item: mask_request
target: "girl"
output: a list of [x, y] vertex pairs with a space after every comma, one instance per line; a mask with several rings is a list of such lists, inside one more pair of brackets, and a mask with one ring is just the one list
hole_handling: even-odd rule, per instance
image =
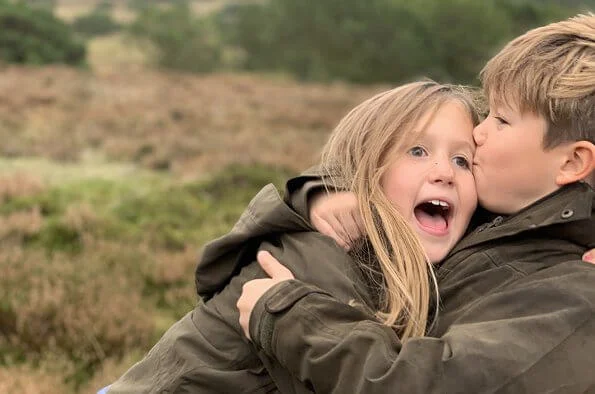
[[[442, 259], [462, 236], [476, 207], [477, 198], [470, 167], [474, 152], [472, 130], [479, 120], [471, 95], [463, 88], [425, 81], [408, 84], [377, 95], [354, 108], [337, 126], [323, 150], [321, 168], [332, 177], [334, 183], [326, 186], [352, 191], [357, 198], [367, 241], [348, 254], [331, 239], [315, 231], [282, 201], [272, 186], [267, 186], [255, 197], [230, 233], [206, 246], [196, 271], [196, 284], [201, 300], [195, 309], [171, 327], [144, 359], [139, 362], [109, 388], [109, 393], [132, 392], [274, 392], [311, 393], [311, 388], [287, 372], [273, 359], [255, 349], [243, 336], [236, 304], [245, 282], [266, 276], [255, 260], [258, 249], [267, 251], [288, 265], [297, 278], [314, 285], [347, 304], [356, 305], [363, 313], [393, 328], [404, 338], [423, 335], [427, 327], [430, 305], [435, 304], [435, 286], [431, 263]], [[281, 310], [290, 306], [282, 301], [266, 308]]]

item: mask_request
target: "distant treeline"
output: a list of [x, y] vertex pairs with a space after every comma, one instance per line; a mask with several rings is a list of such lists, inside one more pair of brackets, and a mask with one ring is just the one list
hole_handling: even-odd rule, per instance
[[[294, 0], [275, 0], [231, 3], [219, 11], [206, 15], [193, 14], [189, 1], [154, 2], [130, 0], [128, 5], [137, 11], [137, 18], [125, 28], [113, 22], [109, 13], [112, 2], [103, 0], [94, 11], [77, 19], [69, 28], [73, 30], [72, 37], [67, 39], [62, 28], [56, 30], [66, 49], [51, 49], [55, 52], [73, 51], [77, 38], [124, 29], [139, 43], [147, 44], [155, 54], [156, 65], [163, 68], [195, 72], [208, 72], [222, 70], [237, 70], [287, 73], [301, 80], [329, 81], [337, 79], [360, 83], [399, 82], [425, 76], [444, 81], [475, 84], [477, 74], [487, 59], [507, 41], [528, 29], [594, 9], [577, 1], [533, 0]], [[0, 0], [0, 41], [3, 49], [0, 55], [5, 61], [43, 63], [46, 57], [31, 52], [51, 50], [31, 44], [34, 40], [51, 39], [48, 29], [28, 28], [47, 25], [47, 11], [37, 10], [27, 15], [14, 11], [27, 5]], [[80, 56], [60, 56], [53, 54], [48, 61], [80, 62]], [[7, 12], [16, 13], [24, 26], [20, 27]], [[22, 45], [26, 50], [9, 48]]]
[[131, 29], [136, 36], [147, 38], [160, 49], [159, 61], [162, 66], [193, 71], [206, 71], [227, 68], [256, 71], [283, 71], [304, 80], [325, 81], [339, 79], [361, 83], [384, 82], [400, 82], [425, 75], [443, 81], [474, 83], [478, 72], [487, 59], [505, 42], [528, 29], [587, 10], [586, 6], [571, 5], [561, 1], [529, 0], [330, 0], [271, 0], [263, 2], [230, 5], [216, 14], [201, 18], [194, 16], [183, 2], [170, 9], [144, 8]]

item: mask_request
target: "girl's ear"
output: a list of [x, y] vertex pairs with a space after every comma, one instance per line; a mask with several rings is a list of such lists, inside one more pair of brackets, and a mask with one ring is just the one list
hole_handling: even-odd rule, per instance
[[556, 177], [556, 182], [558, 186], [561, 186], [582, 180], [591, 181], [594, 175], [593, 173], [595, 168], [595, 146], [593, 143], [586, 141], [579, 141], [569, 145], [565, 150], [565, 154], [563, 162]]

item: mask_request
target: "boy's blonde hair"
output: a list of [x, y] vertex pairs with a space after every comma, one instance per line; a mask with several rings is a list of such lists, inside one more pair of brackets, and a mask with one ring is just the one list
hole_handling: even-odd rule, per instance
[[[378, 283], [379, 302], [377, 316], [386, 324], [396, 327], [403, 338], [424, 335], [427, 323], [431, 296], [436, 284], [431, 263], [427, 261], [423, 248], [416, 234], [384, 194], [381, 186], [383, 177], [388, 168], [407, 146], [419, 136], [441, 106], [448, 102], [457, 101], [467, 109], [475, 126], [479, 120], [471, 94], [461, 87], [439, 84], [432, 81], [412, 83], [378, 94], [359, 105], [343, 118], [333, 132], [322, 153], [322, 168], [332, 180], [332, 186], [351, 191], [357, 196], [360, 212], [375, 261], [372, 265], [361, 256], [354, 256], [368, 270], [379, 267], [382, 280]], [[423, 126], [418, 124], [421, 118], [427, 113], [432, 114]], [[434, 286], [430, 286], [430, 277]]]
[[552, 148], [564, 143], [584, 140], [595, 143], [595, 14], [589, 13], [534, 29], [513, 40], [488, 62], [480, 74], [484, 91], [491, 103], [513, 106], [522, 112], [530, 112], [544, 117], [549, 125], [543, 143], [544, 149]]

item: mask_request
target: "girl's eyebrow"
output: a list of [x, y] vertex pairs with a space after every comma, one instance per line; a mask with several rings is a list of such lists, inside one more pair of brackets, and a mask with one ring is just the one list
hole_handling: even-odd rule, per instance
[[[450, 143], [456, 150], [468, 150], [472, 155], [475, 152], [476, 146], [472, 137], [471, 137], [469, 142], [467, 139], [461, 138], [452, 139]], [[436, 136], [432, 137], [425, 135], [420, 138], [416, 139], [416, 143], [420, 143], [419, 142], [429, 138], [430, 140], [435, 139], [440, 139], [444, 137], [440, 136]], [[428, 141], [431, 143], [434, 141]]]
[[463, 139], [458, 139], [454, 141], [454, 145], [457, 151], [458, 150], [467, 150], [472, 153], [475, 151], [475, 144], [470, 143], [470, 142]]

